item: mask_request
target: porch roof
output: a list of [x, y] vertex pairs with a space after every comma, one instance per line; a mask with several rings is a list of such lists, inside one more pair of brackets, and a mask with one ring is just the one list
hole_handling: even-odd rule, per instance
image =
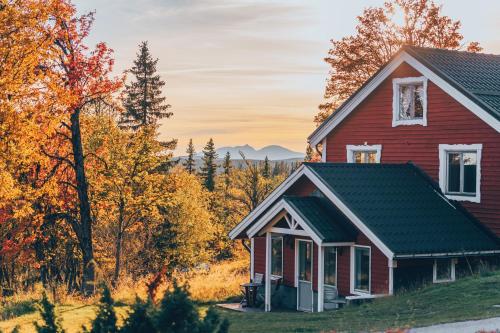
[[437, 184], [413, 164], [362, 164], [340, 163], [305, 163], [307, 168], [313, 171], [317, 178], [367, 226], [397, 257], [431, 254], [469, 253], [483, 251], [498, 251], [500, 246], [497, 238], [457, 203], [449, 201], [441, 192]]
[[302, 219], [317, 236], [321, 239], [323, 243], [335, 243], [354, 242], [356, 238], [356, 232], [349, 220], [330, 202], [326, 199], [312, 196], [306, 197], [284, 196], [283, 199]]

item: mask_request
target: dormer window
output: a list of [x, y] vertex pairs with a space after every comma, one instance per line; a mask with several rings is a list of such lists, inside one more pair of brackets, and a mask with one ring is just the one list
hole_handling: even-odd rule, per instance
[[424, 77], [411, 77], [409, 78], [399, 78], [393, 79], [393, 116], [392, 123], [393, 127], [401, 125], [418, 125], [427, 126], [427, 79]]

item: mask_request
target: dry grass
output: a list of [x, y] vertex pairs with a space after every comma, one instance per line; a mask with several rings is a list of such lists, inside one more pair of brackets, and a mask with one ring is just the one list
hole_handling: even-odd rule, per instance
[[248, 272], [249, 264], [248, 259], [242, 258], [223, 262], [211, 265], [208, 269], [201, 269], [178, 276], [180, 283], [188, 283], [191, 294], [193, 300], [203, 303], [212, 302], [219, 302], [240, 296], [240, 284], [247, 282], [249, 274]]

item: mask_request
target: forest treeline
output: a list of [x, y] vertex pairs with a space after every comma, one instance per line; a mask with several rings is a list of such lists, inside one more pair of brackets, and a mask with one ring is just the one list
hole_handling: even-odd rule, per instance
[[227, 232], [291, 172], [285, 164], [246, 162], [246, 168], [233, 168], [230, 154], [223, 157], [222, 172], [218, 172], [215, 142], [211, 138], [203, 150], [203, 164], [200, 170], [195, 169], [193, 141], [187, 148], [188, 159], [180, 162], [172, 156], [177, 140], [160, 140], [160, 121], [168, 121], [173, 112], [165, 97], [165, 83], [155, 70], [158, 60], [152, 56], [145, 41], [141, 44], [134, 62], [124, 75], [113, 76], [113, 51], [103, 42], [91, 48], [86, 42], [93, 20], [93, 13], [79, 16], [69, 0], [30, 0], [0, 2], [0, 224], [0, 285], [4, 295], [29, 288], [40, 282], [48, 288], [64, 287], [70, 292], [95, 293], [97, 280], [117, 285], [125, 274], [136, 281], [147, 276], [151, 295], [163, 280], [177, 271], [185, 271], [200, 265], [230, 258], [244, 247], [229, 240]]

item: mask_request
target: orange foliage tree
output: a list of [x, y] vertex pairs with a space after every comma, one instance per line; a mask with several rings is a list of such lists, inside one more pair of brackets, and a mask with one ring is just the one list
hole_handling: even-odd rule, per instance
[[118, 78], [109, 78], [113, 65], [112, 50], [107, 47], [105, 43], [99, 43], [92, 51], [83, 43], [89, 33], [93, 20], [93, 13], [77, 17], [75, 7], [69, 2], [63, 2], [62, 15], [55, 16], [55, 37], [54, 46], [58, 55], [58, 59], [50, 64], [50, 69], [54, 74], [56, 78], [52, 87], [62, 108], [64, 118], [56, 135], [66, 140], [70, 148], [65, 151], [50, 152], [44, 151], [46, 155], [52, 159], [70, 166], [71, 176], [66, 184], [76, 192], [76, 208], [77, 216], [65, 212], [57, 213], [58, 217], [62, 218], [70, 224], [76, 236], [82, 255], [83, 266], [82, 273], [82, 288], [85, 294], [92, 294], [95, 290], [95, 268], [92, 229], [92, 215], [89, 194], [89, 186], [86, 171], [87, 157], [83, 149], [81, 118], [82, 114], [87, 106], [98, 101], [107, 101], [121, 87], [123, 80]]
[[[355, 34], [338, 40], [331, 40], [332, 46], [325, 60], [331, 67], [324, 95], [325, 102], [319, 106], [320, 111], [313, 119], [318, 126], [346, 99], [369, 78], [399, 50], [401, 46], [406, 45], [451, 49], [462, 49], [463, 36], [460, 32], [461, 24], [459, 20], [453, 20], [449, 17], [442, 14], [442, 7], [436, 4], [431, 0], [390, 0], [381, 7], [370, 7], [365, 9], [362, 15], [357, 17], [358, 21]], [[477, 42], [471, 42], [467, 47], [468, 51], [476, 52], [482, 50]], [[401, 24], [396, 22], [400, 15], [403, 20]]]

